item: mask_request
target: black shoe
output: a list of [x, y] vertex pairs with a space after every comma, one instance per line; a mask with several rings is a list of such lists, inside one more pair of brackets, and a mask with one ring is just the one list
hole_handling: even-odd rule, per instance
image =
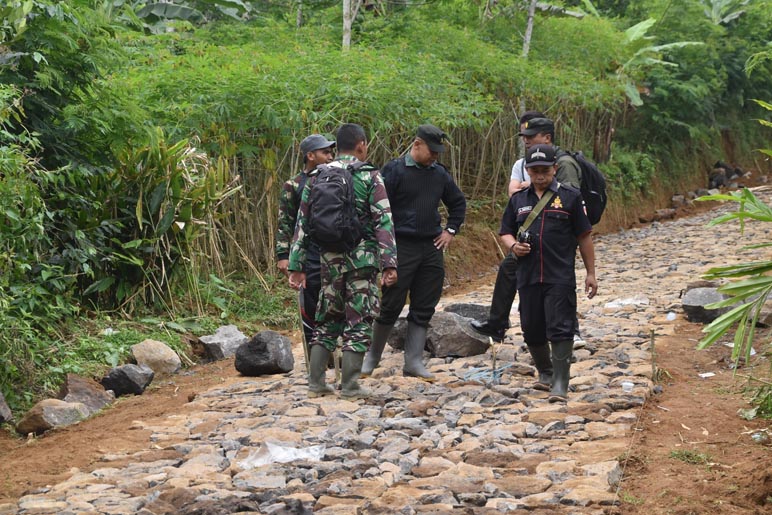
[[487, 336], [491, 338], [498, 343], [502, 342], [504, 338], [505, 330], [503, 329], [496, 329], [492, 327], [488, 321], [484, 322], [480, 322], [476, 320], [472, 320], [470, 324], [471, 328], [475, 331], [483, 335]]

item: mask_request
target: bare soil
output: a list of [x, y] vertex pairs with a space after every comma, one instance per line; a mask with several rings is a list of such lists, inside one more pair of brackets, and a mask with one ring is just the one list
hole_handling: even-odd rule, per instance
[[[656, 364], [660, 371], [662, 393], [651, 396], [644, 406], [631, 440], [631, 446], [622, 463], [624, 474], [620, 495], [621, 504], [613, 513], [628, 515], [699, 515], [711, 513], [730, 514], [772, 514], [772, 423], [768, 420], [746, 420], [739, 416], [738, 410], [750, 408], [743, 391], [748, 383], [742, 376], [752, 375], [769, 378], [769, 359], [752, 359], [749, 366], [739, 368], [735, 376], [731, 367], [731, 349], [721, 345], [702, 351], [695, 350], [696, 343], [702, 336], [700, 325], [684, 322], [678, 326], [676, 335], [656, 341]], [[758, 342], [769, 342], [769, 334], [759, 336]], [[701, 378], [699, 374], [714, 372], [713, 377]], [[765, 440], [754, 441], [753, 434]]]
[[162, 419], [170, 415], [185, 412], [187, 403], [197, 394], [218, 385], [234, 382], [241, 379], [233, 364], [233, 358], [209, 364], [196, 366], [168, 380], [153, 385], [141, 396], [121, 397], [110, 407], [91, 418], [75, 425], [51, 431], [40, 437], [27, 440], [7, 431], [0, 431], [0, 504], [17, 500], [21, 496], [47, 485], [53, 485], [68, 478], [72, 468], [88, 471], [105, 465], [99, 461], [101, 456], [107, 454], [133, 453], [148, 448], [150, 432], [139, 429], [131, 429], [133, 421], [141, 420], [146, 422]]

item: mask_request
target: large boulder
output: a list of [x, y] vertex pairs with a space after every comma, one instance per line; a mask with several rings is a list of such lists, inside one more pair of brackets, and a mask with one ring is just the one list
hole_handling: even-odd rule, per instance
[[[427, 335], [425, 349], [434, 357], [464, 357], [484, 354], [489, 346], [488, 338], [473, 331], [470, 326], [471, 319], [451, 312], [439, 311], [433, 315]], [[393, 329], [388, 341], [389, 345], [396, 350], [403, 350], [408, 322], [404, 319], [399, 319]]]
[[487, 337], [480, 335], [471, 329], [469, 318], [463, 317], [455, 313], [437, 312], [432, 319], [427, 337], [427, 347], [433, 357], [465, 357], [484, 354], [490, 345]]
[[446, 305], [443, 309], [443, 311], [448, 312], [455, 313], [463, 317], [476, 320], [487, 320], [489, 316], [490, 306], [488, 305], [475, 304], [471, 303], [454, 303]]
[[147, 366], [153, 371], [156, 376], [162, 376], [174, 374], [181, 368], [181, 361], [178, 355], [169, 346], [162, 342], [150, 339], [147, 339], [142, 342], [131, 347], [132, 353], [137, 364]]
[[128, 394], [141, 395], [154, 378], [154, 374], [153, 370], [146, 366], [142, 365], [127, 364], [111, 369], [105, 377], [100, 381], [103, 387], [107, 390], [112, 390], [116, 397]]
[[235, 356], [235, 369], [245, 376], [256, 376], [291, 372], [294, 365], [294, 359], [292, 354], [291, 343], [289, 339], [273, 331], [267, 330], [260, 332], [238, 347]]
[[0, 391], [0, 423], [9, 422], [12, 418], [12, 413], [10, 409], [5, 400], [4, 395]]
[[87, 407], [81, 403], [71, 403], [56, 399], [46, 399], [39, 402], [29, 411], [24, 416], [15, 429], [21, 434], [26, 435], [30, 433], [39, 434], [54, 428], [67, 426], [83, 420], [89, 416], [89, 411]]
[[91, 379], [81, 377], [75, 374], [67, 374], [66, 381], [62, 384], [57, 398], [66, 402], [77, 403], [82, 403], [88, 410], [89, 416], [97, 412], [111, 403], [115, 397], [112, 391], [106, 391], [102, 385]]
[[730, 308], [709, 309], [706, 306], [712, 303], [718, 302], [726, 298], [723, 294], [719, 293], [716, 288], [699, 287], [688, 290], [684, 295], [682, 299], [682, 306], [688, 321], [706, 324], [711, 322], [721, 315], [727, 312]]
[[226, 325], [218, 328], [214, 335], [203, 336], [199, 338], [204, 347], [206, 355], [210, 360], [214, 361], [224, 359], [234, 355], [239, 347], [243, 344], [248, 341], [248, 337], [241, 332], [235, 325]]

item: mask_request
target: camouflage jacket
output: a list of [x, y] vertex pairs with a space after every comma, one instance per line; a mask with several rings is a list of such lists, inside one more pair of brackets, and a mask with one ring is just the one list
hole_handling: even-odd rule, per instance
[[303, 170], [294, 177], [283, 184], [279, 199], [279, 210], [278, 225], [276, 239], [276, 254], [277, 260], [288, 259], [294, 234], [302, 191], [301, 186], [305, 184], [307, 175]]
[[[335, 267], [340, 271], [348, 271], [368, 267], [374, 267], [382, 269], [397, 267], [397, 252], [391, 210], [385, 187], [379, 171], [372, 166], [365, 165], [352, 174], [358, 215], [364, 226], [364, 235], [362, 241], [351, 252], [341, 253], [322, 251], [321, 262], [330, 267]], [[308, 215], [309, 211], [308, 200], [314, 179], [314, 175], [310, 176], [302, 193], [297, 223], [289, 257], [289, 271], [303, 271], [311, 239], [308, 233]], [[353, 156], [341, 155], [329, 165], [343, 167], [357, 160]]]

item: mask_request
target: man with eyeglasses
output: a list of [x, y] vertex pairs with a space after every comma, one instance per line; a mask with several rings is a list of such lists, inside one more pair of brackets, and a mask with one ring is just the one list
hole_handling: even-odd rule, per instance
[[[276, 243], [277, 266], [283, 275], [288, 276], [289, 254], [294, 234], [302, 192], [308, 178], [308, 174], [321, 164], [328, 164], [334, 160], [336, 142], [330, 140], [319, 134], [312, 134], [301, 141], [300, 150], [303, 157], [304, 169], [283, 185], [279, 200], [279, 218]], [[299, 294], [302, 327], [306, 342], [310, 342], [313, 335], [315, 315], [321, 286], [320, 269], [320, 253], [317, 245], [312, 242], [308, 250], [306, 265], [306, 285]]]
[[[427, 124], [418, 128], [411, 149], [405, 156], [392, 160], [383, 167], [382, 173], [393, 215], [398, 257], [397, 284], [382, 288], [381, 311], [373, 326], [373, 340], [362, 368], [362, 375], [369, 376], [378, 365], [388, 337], [409, 296], [410, 304], [407, 318], [408, 324], [405, 344], [403, 375], [414, 377], [430, 382], [436, 378], [423, 366], [422, 357], [429, 323], [441, 296], [444, 279], [444, 253], [464, 222], [466, 207], [465, 197], [446, 168], [437, 161], [440, 154], [445, 151], [446, 134], [436, 126]], [[444, 228], [438, 208], [441, 202], [446, 206], [448, 214]]]

